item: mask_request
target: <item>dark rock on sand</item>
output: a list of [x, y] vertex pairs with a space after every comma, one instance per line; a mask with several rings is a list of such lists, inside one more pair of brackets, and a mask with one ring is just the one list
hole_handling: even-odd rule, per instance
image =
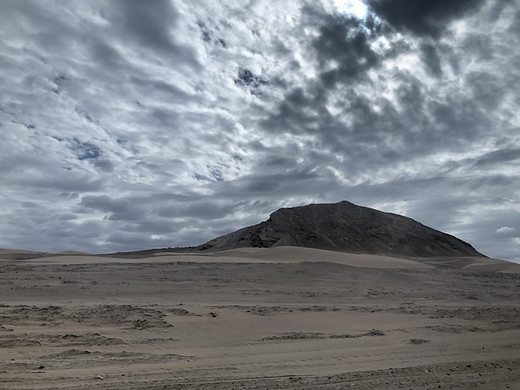
[[196, 248], [196, 251], [210, 252], [248, 247], [296, 246], [355, 253], [363, 253], [418, 257], [449, 256], [484, 257], [468, 243], [457, 238], [426, 226], [412, 219], [399, 215], [359, 206], [344, 201], [336, 204], [315, 204], [299, 207], [280, 209], [273, 213], [268, 220], [260, 223], [214, 239]]

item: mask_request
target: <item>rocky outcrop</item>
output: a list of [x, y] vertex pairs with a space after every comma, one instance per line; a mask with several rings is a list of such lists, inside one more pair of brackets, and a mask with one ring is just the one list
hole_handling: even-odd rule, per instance
[[344, 201], [336, 204], [316, 204], [300, 207], [278, 209], [268, 220], [260, 223], [214, 239], [196, 248], [197, 251], [216, 251], [248, 247], [297, 246], [355, 253], [365, 253], [420, 257], [447, 256], [484, 256], [467, 243], [455, 237], [428, 227], [410, 218], [355, 205], [349, 202]]

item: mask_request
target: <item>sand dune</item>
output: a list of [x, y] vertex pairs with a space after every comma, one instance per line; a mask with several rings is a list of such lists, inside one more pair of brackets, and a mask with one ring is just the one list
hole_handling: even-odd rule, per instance
[[379, 268], [431, 268], [431, 266], [415, 261], [396, 257], [378, 255], [360, 254], [355, 254], [300, 247], [287, 247], [281, 246], [270, 248], [248, 248], [225, 251], [215, 253], [215, 257], [222, 258], [240, 258], [246, 261], [285, 262], [329, 262], [356, 267]]
[[204, 255], [163, 255], [140, 259], [130, 259], [69, 254], [21, 260], [3, 257], [0, 263], [0, 389], [244, 389], [376, 389], [468, 389], [518, 388], [520, 384], [520, 312], [520, 274], [514, 273], [520, 266], [487, 258], [447, 258], [409, 259], [372, 255], [357, 255], [302, 248], [278, 247], [267, 249], [246, 248]]
[[273, 248], [245, 248], [205, 254], [186, 254], [164, 253], [150, 257], [129, 259], [114, 257], [85, 255], [81, 253], [74, 254], [64, 253], [57, 256], [48, 255], [44, 257], [25, 260], [32, 263], [65, 264], [126, 263], [186, 262], [209, 263], [291, 263], [314, 262], [330, 262], [355, 267], [378, 268], [429, 268], [433, 266], [417, 261], [387, 256], [360, 254], [354, 254], [299, 247], [275, 247]]
[[[34, 263], [79, 264], [114, 263], [145, 263], [166, 262], [231, 263], [290, 263], [313, 262], [330, 262], [354, 267], [394, 269], [431, 268], [437, 265], [447, 266], [453, 268], [471, 268], [478, 267], [483, 270], [511, 272], [520, 272], [520, 265], [506, 261], [482, 257], [448, 257], [426, 258], [404, 258], [392, 256], [365, 254], [356, 254], [301, 247], [286, 247], [282, 246], [270, 248], [243, 248], [210, 253], [196, 253], [190, 254], [167, 252], [159, 253], [151, 257], [137, 258], [131, 258], [88, 255], [82, 252], [61, 252], [55, 255], [48, 254], [44, 257], [37, 257], [25, 260]], [[16, 252], [5, 252], [11, 254]]]
[[36, 256], [40, 256], [44, 254], [43, 252], [36, 252], [24, 250], [17, 249], [1, 248], [0, 249], [0, 256], [5, 257], [28, 254]]

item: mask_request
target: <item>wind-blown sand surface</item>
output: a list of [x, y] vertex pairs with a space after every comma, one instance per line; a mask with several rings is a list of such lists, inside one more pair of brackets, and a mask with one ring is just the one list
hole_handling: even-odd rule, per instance
[[142, 259], [130, 259], [67, 254], [15, 260], [28, 252], [0, 250], [0, 389], [397, 389], [519, 389], [520, 382], [520, 266], [492, 259], [474, 258], [403, 259], [383, 256], [355, 255], [301, 248], [281, 247], [270, 249], [241, 249], [199, 256], [171, 254]]

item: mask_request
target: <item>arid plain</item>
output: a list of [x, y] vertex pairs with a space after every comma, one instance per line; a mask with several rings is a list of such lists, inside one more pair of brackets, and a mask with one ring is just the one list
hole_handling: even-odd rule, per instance
[[278, 247], [266, 249], [247, 248], [210, 254], [186, 255], [167, 253], [147, 258], [90, 256], [81, 254], [38, 255], [19, 251], [1, 250], [0, 257], [0, 389], [227, 389], [516, 389], [520, 388], [520, 265], [486, 258], [404, 258], [350, 254], [295, 247]]

